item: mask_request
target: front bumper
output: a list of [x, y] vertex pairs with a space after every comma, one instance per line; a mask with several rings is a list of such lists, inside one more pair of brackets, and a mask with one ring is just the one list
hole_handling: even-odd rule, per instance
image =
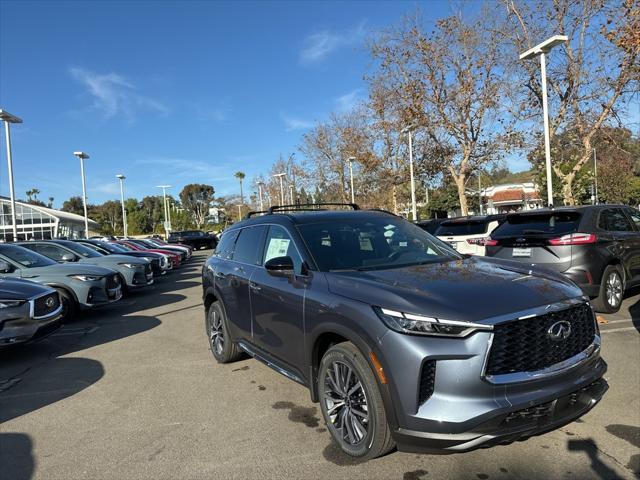
[[601, 378], [594, 382], [570, 393], [544, 402], [513, 410], [507, 413], [502, 413], [478, 425], [468, 432], [445, 434], [438, 434], [414, 431], [400, 428], [392, 433], [400, 451], [413, 452], [452, 453], [468, 451], [521, 440], [553, 430], [574, 421], [592, 409], [601, 399], [608, 389], [607, 381]]
[[61, 306], [54, 312], [45, 318], [23, 318], [6, 321], [0, 325], [0, 348], [4, 347], [38, 340], [42, 339], [58, 330], [61, 326], [60, 315], [62, 308]]

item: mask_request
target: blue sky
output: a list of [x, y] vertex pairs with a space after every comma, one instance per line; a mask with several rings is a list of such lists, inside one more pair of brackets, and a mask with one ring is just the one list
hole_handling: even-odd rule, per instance
[[[86, 163], [89, 203], [97, 203], [120, 197], [115, 174], [126, 174], [126, 195], [140, 198], [160, 192], [154, 185], [171, 184], [176, 195], [186, 183], [209, 183], [222, 195], [235, 193], [238, 187], [232, 173], [242, 169], [249, 178], [268, 169], [278, 156], [295, 152], [305, 130], [330, 112], [347, 108], [367, 93], [363, 77], [371, 63], [364, 43], [369, 34], [396, 22], [416, 8], [417, 2], [177, 2], [107, 2], [9, 1], [0, 1], [0, 107], [23, 118], [24, 123], [11, 128], [16, 192], [22, 199], [26, 190], [35, 187], [41, 190], [40, 199], [55, 198], [54, 206], [81, 192], [79, 164], [71, 152], [82, 149], [92, 156]], [[431, 1], [420, 6], [427, 21], [452, 13], [449, 2]], [[9, 195], [3, 135], [0, 168], [0, 195]]]

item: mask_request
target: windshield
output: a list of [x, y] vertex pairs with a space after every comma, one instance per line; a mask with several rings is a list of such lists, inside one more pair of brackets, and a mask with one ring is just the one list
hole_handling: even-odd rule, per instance
[[[131, 251], [135, 251], [135, 249], [126, 244], [117, 244], [117, 245], [125, 251], [129, 252]], [[111, 244], [111, 245], [115, 245], [116, 244]]]
[[581, 215], [577, 212], [555, 212], [548, 213], [517, 215], [509, 215], [504, 223], [499, 226], [492, 232], [491, 237], [495, 239], [513, 237], [544, 235], [564, 235], [570, 233], [577, 232], [579, 225]]
[[2, 245], [0, 248], [0, 253], [15, 262], [26, 268], [44, 267], [54, 265], [58, 263], [42, 255], [22, 247], [14, 245]]
[[488, 222], [482, 221], [452, 221], [450, 222], [443, 222], [436, 230], [435, 235], [440, 236], [456, 236], [477, 235], [486, 233], [488, 225]]
[[103, 257], [104, 255], [84, 245], [78, 243], [72, 242], [65, 242], [63, 245], [78, 254], [86, 258], [94, 258]]
[[113, 244], [105, 242], [103, 242], [99, 244], [99, 246], [112, 253], [125, 253], [129, 251], [124, 246], [117, 244]]
[[370, 270], [430, 263], [462, 258], [459, 254], [418, 227], [399, 218], [381, 217], [356, 218], [340, 222], [306, 224], [298, 227], [301, 234], [320, 270], [325, 271], [354, 270]]

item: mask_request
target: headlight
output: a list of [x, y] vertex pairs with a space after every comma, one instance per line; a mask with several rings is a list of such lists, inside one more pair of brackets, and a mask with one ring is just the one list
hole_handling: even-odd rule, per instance
[[143, 266], [139, 264], [125, 263], [118, 263], [118, 265], [125, 266], [123, 267], [133, 269], [142, 267]]
[[402, 333], [424, 335], [430, 335], [452, 337], [464, 337], [477, 330], [493, 330], [492, 325], [487, 325], [457, 321], [439, 319], [415, 314], [405, 313], [378, 307], [374, 307], [375, 312], [388, 327], [395, 331]]
[[153, 258], [147, 257], [142, 257], [142, 258], [150, 263], [153, 261]]
[[69, 277], [77, 280], [84, 281], [96, 281], [100, 280], [103, 276], [89, 275], [69, 275]]
[[27, 301], [23, 300], [0, 300], [0, 309], [7, 308], [16, 307], [21, 305], [25, 303]]

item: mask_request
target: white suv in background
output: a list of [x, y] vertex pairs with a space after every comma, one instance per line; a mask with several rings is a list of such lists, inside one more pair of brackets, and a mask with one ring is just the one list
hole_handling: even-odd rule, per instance
[[490, 234], [498, 225], [504, 221], [507, 215], [487, 215], [485, 216], [475, 216], [451, 218], [442, 222], [436, 230], [434, 235], [444, 242], [448, 243], [460, 253], [485, 256], [485, 243], [489, 238]]

